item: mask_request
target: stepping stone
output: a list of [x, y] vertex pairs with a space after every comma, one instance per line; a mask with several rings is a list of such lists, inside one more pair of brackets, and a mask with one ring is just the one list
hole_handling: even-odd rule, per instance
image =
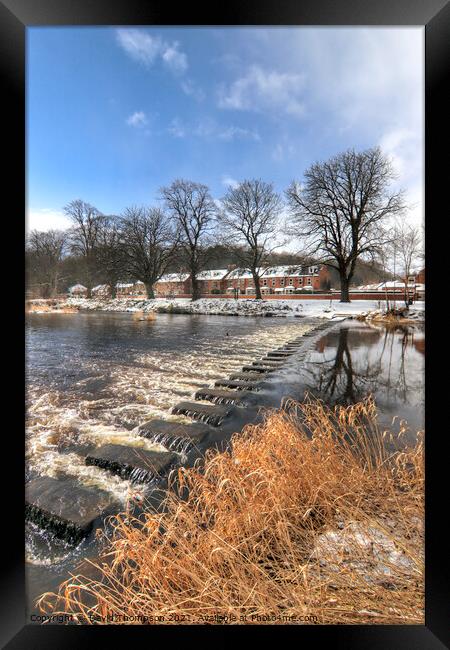
[[260, 359], [252, 362], [252, 365], [258, 365], [258, 366], [262, 365], [272, 367], [278, 367], [282, 365], [284, 363], [285, 359], [278, 359], [262, 358]]
[[174, 406], [172, 410], [173, 414], [185, 415], [193, 419], [202, 421], [212, 426], [217, 427], [221, 425], [223, 421], [231, 411], [231, 406], [210, 405], [198, 404], [200, 403], [183, 401]]
[[290, 355], [294, 353], [292, 351], [288, 351], [274, 350], [275, 351], [268, 352], [266, 356], [268, 357], [266, 358], [274, 358], [274, 359], [278, 358], [282, 358], [290, 356]]
[[177, 461], [177, 457], [174, 453], [168, 452], [164, 452], [150, 451], [140, 448], [114, 444], [107, 444], [90, 453], [85, 459], [86, 465], [94, 465], [110, 471], [124, 479], [128, 479], [134, 482], [149, 482], [153, 479], [167, 472]]
[[208, 425], [200, 423], [195, 423], [187, 424], [163, 420], [154, 419], [144, 423], [138, 427], [138, 434], [164, 446], [169, 449], [182, 453], [190, 450], [197, 444], [201, 443], [212, 430]]
[[[243, 366], [242, 370], [244, 371], [242, 372], [246, 372], [257, 373], [255, 372], [263, 373], [267, 373], [272, 372], [278, 368], [278, 364], [275, 366], [263, 365], [259, 365]], [[254, 362], [255, 365], [258, 362]]]
[[239, 391], [209, 388], [205, 388], [195, 392], [195, 399], [200, 400], [205, 400], [213, 402], [216, 404], [241, 404], [245, 403], [245, 391]]
[[[260, 372], [255, 372], [247, 371], [245, 372], [237, 372], [230, 375], [230, 380], [237, 380], [247, 382], [261, 382], [261, 376]], [[250, 367], [246, 367], [254, 369], [254, 366]]]
[[27, 484], [25, 489], [26, 495], [25, 518], [42, 528], [50, 531], [56, 536], [72, 544], [77, 544], [88, 535], [95, 521], [116, 502], [110, 493], [99, 489], [84, 487], [75, 480], [67, 477], [61, 480], [49, 477], [40, 477]]
[[[240, 380], [234, 380], [220, 379], [215, 382], [215, 386], [220, 387], [227, 387], [232, 389], [241, 390], [241, 389], [253, 391], [258, 390], [261, 382], [255, 382]], [[247, 376], [250, 373], [246, 373]]]

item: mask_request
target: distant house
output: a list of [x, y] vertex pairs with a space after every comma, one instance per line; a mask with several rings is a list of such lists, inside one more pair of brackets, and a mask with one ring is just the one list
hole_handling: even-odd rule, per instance
[[214, 269], [212, 270], [207, 270], [200, 272], [197, 276], [197, 281], [198, 281], [201, 294], [221, 294], [226, 292], [226, 279], [230, 272], [228, 269]]
[[88, 294], [88, 289], [84, 286], [80, 284], [75, 284], [77, 285], [74, 285], [68, 289], [69, 294], [74, 297], [84, 297]]
[[189, 279], [189, 273], [171, 273], [163, 275], [154, 285], [155, 297], [164, 297], [189, 294], [191, 290]]
[[134, 284], [133, 289], [133, 295], [146, 295], [146, 289], [145, 284], [141, 281], [137, 280]]
[[131, 296], [133, 293], [134, 283], [131, 283], [119, 282], [117, 283], [116, 284], [116, 293], [117, 297], [124, 297]]
[[423, 299], [425, 296], [425, 285], [420, 283], [415, 283], [416, 274], [409, 276], [407, 284], [404, 280], [387, 281], [374, 284], [361, 285], [356, 288], [350, 289], [350, 293], [356, 294], [359, 293], [375, 293], [386, 294], [397, 296], [401, 299], [405, 296], [405, 289], [407, 292], [408, 296], [414, 300]]
[[[329, 275], [328, 270], [325, 266], [319, 265], [302, 266], [296, 265], [282, 265], [268, 268], [262, 272], [260, 279], [261, 294], [279, 294], [279, 295], [296, 293], [302, 290], [311, 291], [325, 289], [329, 283]], [[237, 289], [240, 294], [251, 295], [255, 293], [255, 288], [252, 274], [248, 270], [240, 269], [236, 269], [227, 274], [227, 293], [234, 294]]]
[[111, 296], [111, 289], [109, 285], [107, 284], [101, 284], [92, 288], [92, 295], [96, 297], [102, 298], [106, 298]]

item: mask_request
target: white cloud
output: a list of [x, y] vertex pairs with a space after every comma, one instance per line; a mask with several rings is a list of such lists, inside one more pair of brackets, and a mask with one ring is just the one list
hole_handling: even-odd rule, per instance
[[185, 128], [181, 122], [178, 118], [174, 118], [171, 123], [168, 129], [168, 131], [173, 137], [180, 138], [184, 138], [186, 134], [186, 132]]
[[400, 128], [386, 132], [380, 140], [379, 144], [383, 151], [390, 157], [394, 170], [397, 174], [400, 180], [406, 180], [417, 175], [420, 171], [421, 165], [421, 157], [420, 153], [421, 145], [419, 134], [409, 129]]
[[[233, 74], [231, 82], [219, 88], [219, 105], [223, 108], [264, 112], [275, 117], [283, 114], [276, 143], [269, 154], [275, 162], [286, 161], [298, 151], [305, 160], [321, 159], [322, 146], [326, 151], [323, 157], [348, 147], [380, 145], [391, 158], [398, 177], [397, 186], [406, 189], [407, 201], [415, 204], [410, 217], [418, 221], [423, 213], [424, 102], [424, 31], [423, 27], [377, 28], [356, 27], [348, 28], [312, 28], [241, 29], [234, 43], [235, 66], [224, 66], [227, 75]], [[303, 116], [305, 142], [296, 134], [289, 116]], [[242, 61], [255, 63], [244, 68]], [[313, 133], [315, 142], [310, 142]]]
[[245, 139], [249, 139], [257, 141], [260, 141], [260, 137], [257, 131], [234, 126], [229, 126], [222, 130], [217, 133], [218, 137], [224, 140]]
[[119, 44], [131, 58], [147, 66], [152, 65], [155, 59], [161, 50], [162, 42], [159, 37], [154, 37], [139, 29], [119, 29], [116, 31], [117, 39]]
[[53, 230], [64, 230], [72, 225], [69, 219], [60, 211], [48, 209], [43, 209], [35, 210], [31, 209], [27, 211], [26, 222], [26, 231], [29, 232], [32, 230], [44, 231]]
[[304, 75], [299, 73], [281, 72], [265, 69], [258, 65], [252, 65], [247, 70], [245, 74], [234, 81], [228, 87], [223, 85], [219, 89], [219, 98], [218, 103], [219, 107], [225, 109], [263, 111], [272, 111], [278, 113], [284, 113], [301, 118], [304, 114], [304, 100], [303, 96], [304, 86]]
[[137, 29], [133, 28], [129, 29], [125, 28], [116, 30], [116, 34], [118, 43], [127, 54], [133, 59], [141, 63], [147, 67], [151, 67], [158, 58], [174, 73], [184, 73], [188, 67], [187, 55], [180, 50], [180, 45], [177, 41], [170, 43], [158, 36], [153, 36], [141, 29]]
[[246, 139], [256, 141], [260, 141], [259, 133], [253, 129], [248, 129], [232, 125], [224, 126], [218, 124], [211, 118], [205, 118], [192, 125], [186, 125], [178, 118], [174, 118], [170, 124], [168, 132], [175, 137], [181, 138], [189, 134], [194, 137], [219, 139], [225, 141], [231, 141], [237, 139]]
[[235, 180], [235, 179], [228, 175], [223, 175], [221, 181], [224, 186], [227, 187], [237, 188], [239, 185], [239, 181]]
[[175, 72], [183, 72], [188, 68], [187, 58], [186, 54], [180, 51], [178, 42], [174, 42], [172, 45], [168, 45], [164, 44], [162, 51], [162, 59], [170, 69]]
[[191, 96], [198, 101], [203, 101], [205, 98], [205, 94], [203, 90], [194, 82], [190, 79], [187, 79], [181, 83], [181, 87], [183, 91], [186, 95]]
[[135, 112], [127, 118], [126, 123], [131, 126], [139, 128], [140, 127], [146, 126], [148, 123], [147, 117], [143, 111], [138, 111], [136, 112]]
[[273, 150], [271, 155], [272, 159], [276, 162], [284, 162], [288, 158], [292, 157], [295, 153], [295, 148], [292, 143], [284, 141], [282, 142], [278, 142], [275, 146]]

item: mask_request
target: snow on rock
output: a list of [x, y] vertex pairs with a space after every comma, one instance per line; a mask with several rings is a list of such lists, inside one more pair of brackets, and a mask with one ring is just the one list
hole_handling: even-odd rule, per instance
[[340, 530], [324, 532], [318, 538], [310, 558], [319, 560], [321, 566], [329, 568], [333, 571], [338, 572], [344, 567], [361, 574], [364, 580], [370, 583], [380, 582], [386, 578], [401, 573], [412, 574], [416, 572], [417, 568], [413, 560], [404, 553], [393, 537], [389, 536], [377, 525], [368, 526], [355, 522], [350, 522]]
[[282, 300], [230, 299], [202, 299], [192, 302], [188, 299], [137, 299], [128, 297], [105, 300], [97, 299], [70, 298], [64, 303], [68, 306], [86, 310], [93, 310], [113, 312], [134, 312], [138, 311], [149, 312], [199, 314], [248, 316], [297, 317], [306, 316], [327, 319], [335, 319], [345, 317], [364, 317], [370, 312], [375, 311], [380, 303], [376, 301], [357, 301], [350, 303], [343, 303], [327, 300]]
[[[151, 300], [147, 299], [127, 297], [108, 299], [98, 297], [90, 299], [75, 297], [71, 297], [62, 303], [61, 307], [72, 307], [84, 310], [116, 312], [147, 312], [246, 316], [299, 317], [311, 317], [336, 320], [344, 318], [353, 317], [370, 320], [382, 317], [385, 312], [380, 301], [368, 300], [356, 300], [350, 303], [341, 303], [337, 301], [323, 300], [285, 300], [227, 299], [223, 298], [211, 299], [200, 299], [194, 302], [186, 298], [168, 299], [160, 298]], [[409, 308], [408, 319], [420, 321], [424, 320], [425, 302], [417, 302]]]

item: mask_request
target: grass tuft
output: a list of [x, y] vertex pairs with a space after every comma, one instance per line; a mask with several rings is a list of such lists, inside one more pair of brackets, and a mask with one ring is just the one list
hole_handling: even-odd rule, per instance
[[414, 448], [404, 445], [405, 428], [395, 434], [379, 430], [374, 401], [370, 398], [353, 406], [329, 408], [320, 401], [308, 399], [302, 404], [287, 402], [282, 410], [268, 412], [262, 424], [250, 426], [233, 438], [231, 453], [208, 452], [203, 468], [179, 469], [173, 480], [162, 514], [147, 514], [138, 521], [126, 513], [116, 516], [99, 561], [95, 563], [95, 578], [79, 572], [61, 585], [58, 593], [44, 593], [38, 603], [42, 612], [73, 613], [79, 622], [99, 622], [107, 617], [117, 623], [134, 621], [175, 623], [232, 622], [240, 623], [289, 622], [332, 624], [424, 624], [423, 547], [423, 520], [424, 490], [423, 437], [419, 432]]

